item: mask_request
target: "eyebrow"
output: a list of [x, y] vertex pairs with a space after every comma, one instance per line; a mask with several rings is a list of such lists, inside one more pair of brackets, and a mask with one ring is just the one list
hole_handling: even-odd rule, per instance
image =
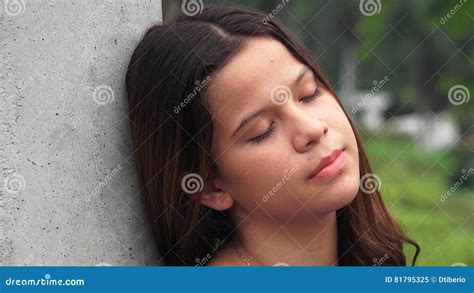
[[[261, 109], [252, 113], [242, 120], [240, 124], [231, 136], [232, 137], [242, 128], [249, 123], [254, 119], [270, 109], [270, 108], [274, 106], [275, 105], [267, 105]], [[291, 84], [294, 85], [299, 84], [303, 78], [310, 69], [310, 67], [309, 66], [305, 66], [298, 74], [297, 76]]]

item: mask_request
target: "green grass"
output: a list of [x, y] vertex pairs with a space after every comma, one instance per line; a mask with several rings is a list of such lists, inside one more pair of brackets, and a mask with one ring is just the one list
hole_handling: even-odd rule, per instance
[[[406, 233], [421, 246], [421, 253], [416, 264], [421, 266], [436, 265], [448, 266], [457, 263], [463, 263], [467, 265], [474, 265], [474, 197], [472, 193], [472, 187], [462, 186], [444, 201], [440, 198], [453, 185], [450, 174], [457, 174], [461, 168], [455, 154], [451, 152], [441, 152], [430, 154], [426, 154], [418, 150], [410, 138], [406, 137], [376, 137], [372, 139], [365, 136], [364, 145], [375, 174], [381, 178], [381, 192], [387, 206], [399, 220]], [[408, 245], [405, 250], [410, 261], [414, 250]]]

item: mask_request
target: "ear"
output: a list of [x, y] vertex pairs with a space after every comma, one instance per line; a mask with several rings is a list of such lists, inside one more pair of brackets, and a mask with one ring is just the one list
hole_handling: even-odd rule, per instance
[[223, 211], [228, 209], [232, 207], [234, 203], [234, 200], [230, 191], [223, 182], [219, 179], [214, 179], [206, 183], [205, 187], [201, 195], [200, 202], [204, 205], [208, 207], [216, 210]]

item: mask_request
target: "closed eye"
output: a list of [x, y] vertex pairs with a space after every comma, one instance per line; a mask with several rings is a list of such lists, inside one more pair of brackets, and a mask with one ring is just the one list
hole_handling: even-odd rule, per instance
[[259, 143], [268, 137], [274, 132], [275, 126], [274, 127], [275, 123], [276, 122], [272, 122], [268, 130], [264, 133], [263, 134], [251, 139], [250, 141], [254, 143]]
[[305, 97], [301, 99], [300, 98], [300, 102], [305, 103], [310, 102], [314, 100], [319, 97], [322, 93], [320, 89], [318, 88], [313, 94], [307, 97]]
[[[249, 140], [252, 142], [257, 144], [269, 137], [274, 132], [275, 128], [275, 122], [272, 122], [268, 130], [264, 133], [258, 136], [251, 139]], [[303, 103], [307, 103], [312, 101], [321, 96], [322, 92], [318, 87], [315, 92], [311, 95], [303, 98], [299, 100]]]

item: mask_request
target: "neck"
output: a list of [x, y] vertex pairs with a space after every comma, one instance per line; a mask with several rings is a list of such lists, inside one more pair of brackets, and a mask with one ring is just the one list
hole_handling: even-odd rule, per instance
[[337, 265], [337, 229], [336, 212], [332, 212], [324, 215], [315, 216], [306, 210], [296, 215], [287, 221], [279, 221], [273, 218], [268, 217], [264, 218], [255, 216], [258, 215], [267, 214], [263, 211], [255, 210], [257, 211], [237, 222], [238, 227], [236, 252], [243, 261], [247, 261], [253, 266], [271, 266], [279, 263], [283, 263], [292, 266], [332, 266]]

